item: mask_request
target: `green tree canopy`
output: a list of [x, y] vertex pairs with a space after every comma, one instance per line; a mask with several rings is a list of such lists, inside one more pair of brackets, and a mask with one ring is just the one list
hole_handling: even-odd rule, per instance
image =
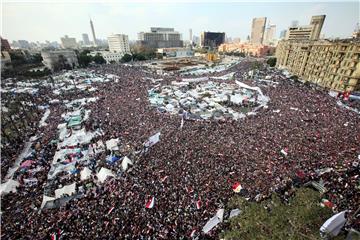
[[130, 54], [126, 54], [122, 57], [121, 62], [130, 62], [132, 60], [132, 56]]
[[270, 57], [267, 61], [267, 63], [270, 67], [274, 67], [276, 64], [277, 59], [273, 57], [271, 59]]
[[93, 61], [98, 64], [102, 64], [106, 63], [106, 60], [99, 54], [98, 54], [93, 57]]
[[320, 239], [319, 230], [321, 226], [333, 213], [329, 208], [320, 207], [319, 203], [321, 199], [319, 193], [309, 188], [301, 188], [296, 191], [294, 196], [290, 198], [289, 203], [285, 203], [274, 193], [271, 199], [259, 203], [249, 202], [242, 198], [234, 198], [229, 204], [231, 208], [237, 208], [242, 211], [240, 215], [230, 220], [230, 229], [224, 233], [224, 238], [228, 240], [233, 239], [265, 239], [270, 240], [287, 239], [291, 240], [310, 239]]

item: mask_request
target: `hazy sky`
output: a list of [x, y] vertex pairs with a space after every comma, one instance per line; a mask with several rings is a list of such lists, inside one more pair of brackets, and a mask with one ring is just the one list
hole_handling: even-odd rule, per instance
[[359, 13], [359, 1], [315, 2], [279, 2], [275, 1], [237, 2], [224, 1], [220, 2], [211, 0], [207, 1], [198, 0], [197, 2], [187, 1], [166, 2], [152, 1], [141, 2], [137, 1], [97, 1], [93, 0], [85, 1], [56, 1], [24, 0], [20, 1], [2, 0], [2, 27], [1, 36], [10, 40], [25, 39], [31, 41], [60, 41], [60, 37], [66, 34], [81, 41], [81, 33], [88, 33], [91, 40], [91, 32], [89, 22], [89, 15], [93, 20], [97, 38], [105, 39], [110, 33], [120, 33], [127, 34], [131, 40], [136, 40], [138, 31], [147, 31], [152, 26], [167, 27], [173, 27], [182, 34], [183, 40], [189, 40], [189, 29], [192, 28], [193, 34], [199, 36], [201, 31], [223, 31], [230, 37], [240, 37], [243, 41], [250, 32], [252, 18], [266, 16], [271, 24], [277, 24], [276, 34], [279, 35], [280, 31], [287, 28], [293, 20], [298, 20], [301, 25], [309, 24], [312, 15], [326, 14], [326, 19], [322, 32], [327, 37], [349, 37], [360, 20]]

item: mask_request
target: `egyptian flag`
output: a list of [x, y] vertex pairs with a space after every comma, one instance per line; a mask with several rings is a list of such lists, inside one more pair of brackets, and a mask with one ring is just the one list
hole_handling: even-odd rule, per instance
[[322, 199], [322, 201], [321, 206], [325, 207], [325, 206], [331, 209], [334, 207], [334, 204], [328, 200], [326, 199]]
[[155, 197], [151, 197], [146, 204], [146, 208], [148, 208], [149, 209], [154, 207], [155, 199]]
[[242, 189], [242, 187], [240, 183], [238, 182], [237, 182], [233, 184], [232, 188], [234, 192], [239, 193]]
[[199, 210], [201, 208], [202, 204], [201, 199], [198, 199], [196, 202], [196, 208]]
[[195, 237], [196, 229], [193, 229], [190, 235], [191, 238], [194, 238]]
[[51, 236], [51, 240], [58, 240], [57, 233], [52, 233]]
[[161, 178], [161, 182], [164, 182], [168, 177], [169, 176], [164, 176], [166, 177]]

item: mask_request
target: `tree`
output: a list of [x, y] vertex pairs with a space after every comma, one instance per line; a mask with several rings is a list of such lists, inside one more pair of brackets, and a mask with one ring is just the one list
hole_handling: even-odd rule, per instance
[[270, 67], [274, 67], [276, 64], [277, 59], [273, 57], [271, 59], [270, 57], [267, 61], [267, 63]]
[[91, 62], [93, 60], [91, 55], [88, 55], [89, 51], [87, 50], [85, 50], [81, 52], [78, 56], [78, 61], [80, 66], [83, 67], [87, 67]]
[[146, 60], [146, 58], [144, 54], [142, 53], [134, 53], [133, 56], [133, 60], [138, 61], [142, 61]]
[[40, 53], [38, 53], [34, 55], [33, 56], [32, 58], [34, 63], [42, 63], [43, 59]]
[[97, 64], [102, 64], [106, 63], [106, 60], [99, 54], [98, 54], [93, 57], [93, 61]]
[[288, 204], [281, 200], [279, 196], [274, 193], [270, 199], [259, 203], [253, 202], [249, 202], [242, 198], [233, 198], [228, 207], [241, 209], [241, 214], [230, 220], [230, 229], [224, 233], [223, 237], [227, 240], [232, 239], [287, 239], [295, 240], [306, 239], [319, 239], [319, 227], [332, 215], [332, 211], [328, 208], [319, 207], [319, 203], [321, 199], [319, 193], [309, 188], [300, 188], [295, 191], [295, 195], [290, 198]]
[[132, 60], [132, 56], [130, 54], [126, 54], [122, 57], [121, 62], [130, 62]]

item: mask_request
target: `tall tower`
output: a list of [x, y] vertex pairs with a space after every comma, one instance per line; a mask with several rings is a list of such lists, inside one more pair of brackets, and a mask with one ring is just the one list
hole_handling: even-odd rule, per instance
[[252, 22], [251, 37], [251, 43], [256, 44], [263, 44], [265, 31], [266, 22], [267, 18], [266, 17], [262, 17], [260, 18], [254, 18]]
[[93, 23], [90, 17], [90, 24], [92, 32], [93, 38], [93, 45], [96, 46], [97, 46], [97, 42], [94, 28]]
[[189, 41], [190, 39], [190, 44], [192, 44], [193, 38], [192, 29], [189, 29], [189, 39], [190, 37]]

